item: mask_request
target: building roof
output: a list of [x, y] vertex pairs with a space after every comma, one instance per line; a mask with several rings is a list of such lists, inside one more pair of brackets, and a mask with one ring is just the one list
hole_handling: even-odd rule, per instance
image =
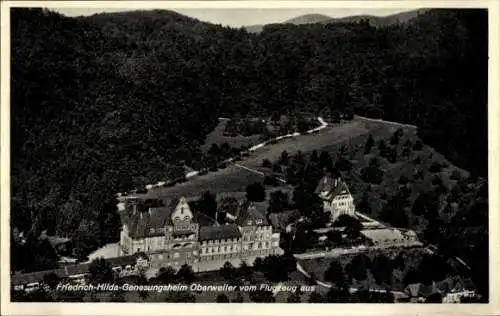
[[67, 275], [64, 268], [60, 268], [60, 269], [49, 270], [32, 272], [30, 273], [25, 273], [15, 274], [11, 276], [11, 281], [12, 285], [28, 284], [42, 281], [45, 275], [51, 273], [55, 273], [59, 278], [66, 277]]
[[237, 215], [236, 221], [235, 221], [238, 226], [265, 226], [269, 225], [266, 217], [267, 209], [266, 207], [267, 203], [258, 203], [249, 201], [245, 201], [241, 206]]
[[[16, 274], [12, 275], [11, 280], [12, 285], [28, 284], [42, 281], [46, 274], [54, 273], [60, 278], [70, 277], [71, 276], [84, 274], [88, 273], [90, 263], [85, 263], [83, 264], [77, 264], [64, 266], [63, 268], [26, 273]], [[135, 264], [138, 258], [143, 258], [149, 260], [148, 256], [141, 252], [126, 256], [104, 259], [110, 264], [112, 268], [120, 266], [132, 265]]]
[[139, 201], [137, 205], [137, 212], [133, 212], [132, 207], [129, 207], [125, 212], [121, 212], [122, 216], [122, 222], [128, 226], [129, 234], [132, 238], [142, 238], [148, 236], [162, 235], [164, 233], [159, 229], [166, 226], [170, 222], [170, 218], [173, 211], [179, 200], [178, 198], [169, 201], [153, 200], [152, 199]]
[[300, 216], [300, 212], [297, 210], [289, 210], [291, 211], [286, 211], [278, 213], [273, 213], [269, 215], [269, 220], [274, 228], [278, 230], [284, 231], [289, 224], [295, 219], [298, 219]]
[[400, 230], [393, 228], [384, 228], [380, 229], [367, 229], [361, 230], [361, 234], [362, 234], [367, 238], [375, 242], [385, 242], [390, 241], [396, 239], [396, 240], [400, 240], [404, 239], [404, 237]]
[[212, 218], [204, 213], [200, 212], [194, 212], [193, 217], [193, 221], [199, 224], [200, 227], [207, 226], [211, 226], [215, 224], [215, 219]]
[[348, 188], [347, 184], [339, 177], [335, 178], [331, 175], [327, 173], [320, 181], [317, 186], [315, 190], [315, 194], [320, 195], [325, 199], [329, 200], [333, 200], [337, 195], [342, 194], [350, 194]]
[[411, 297], [427, 297], [437, 292], [438, 292], [438, 288], [436, 284], [437, 283], [433, 283], [429, 285], [425, 285], [422, 283], [416, 283], [410, 284], [405, 288], [405, 292]]
[[208, 226], [200, 227], [199, 236], [199, 241], [214, 240], [229, 239], [236, 238], [240, 238], [242, 235], [237, 225], [231, 224], [226, 225], [216, 226]]

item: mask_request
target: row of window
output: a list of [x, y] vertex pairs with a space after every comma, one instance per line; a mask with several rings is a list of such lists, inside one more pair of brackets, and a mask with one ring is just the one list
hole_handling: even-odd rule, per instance
[[223, 239], [219, 241], [220, 240], [212, 240], [204, 241], [200, 244], [205, 245], [210, 245], [214, 244], [216, 245], [220, 243], [220, 244], [227, 243], [235, 243], [239, 242], [239, 238], [232, 238], [230, 239]]
[[231, 251], [237, 251], [239, 247], [235, 246], [233, 248], [232, 244], [231, 246], [215, 247], [206, 248], [202, 248], [201, 251], [202, 254], [207, 253], [213, 253], [220, 252], [222, 248], [223, 253], [224, 252]]

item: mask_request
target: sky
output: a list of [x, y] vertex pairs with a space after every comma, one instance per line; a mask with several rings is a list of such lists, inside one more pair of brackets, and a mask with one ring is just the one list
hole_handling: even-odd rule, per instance
[[[278, 23], [283, 22], [291, 18], [306, 14], [324, 14], [335, 18], [356, 15], [369, 15], [384, 16], [406, 11], [413, 10], [408, 8], [343, 8], [285, 8], [281, 9], [271, 8], [262, 9], [252, 8], [205, 8], [201, 9], [187, 8], [182, 8], [178, 9], [169, 9], [188, 16], [196, 18], [202, 21], [236, 27], [260, 24]], [[111, 12], [130, 11], [135, 9], [129, 8], [124, 9], [116, 8], [74, 8], [67, 7], [63, 8], [51, 8], [51, 9], [67, 16], [75, 16], [88, 15], [105, 12]]]

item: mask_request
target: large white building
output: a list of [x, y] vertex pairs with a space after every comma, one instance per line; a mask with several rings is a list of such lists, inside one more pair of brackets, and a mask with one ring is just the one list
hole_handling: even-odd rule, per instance
[[265, 257], [269, 255], [279, 255], [283, 253], [279, 246], [280, 233], [274, 231], [266, 218], [265, 210], [258, 210], [254, 204], [249, 202], [241, 203], [231, 223], [221, 225], [202, 213], [193, 214], [186, 199], [182, 197], [167, 203], [159, 200], [147, 200], [131, 199], [125, 200], [121, 213], [123, 226], [120, 241], [121, 255], [126, 255], [143, 252], [149, 256], [151, 269], [169, 266], [177, 269], [184, 264], [192, 265], [194, 271], [218, 270], [227, 260], [234, 265], [239, 265], [243, 260], [250, 266], [257, 257]]
[[334, 221], [342, 214], [353, 216], [355, 216], [355, 207], [352, 195], [350, 193], [347, 184], [339, 177], [334, 177], [327, 173], [320, 181], [315, 191], [316, 194], [322, 199], [324, 211], [331, 213], [331, 220]]

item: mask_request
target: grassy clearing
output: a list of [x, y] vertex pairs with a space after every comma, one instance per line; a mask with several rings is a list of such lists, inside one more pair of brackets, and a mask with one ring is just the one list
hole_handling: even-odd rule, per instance
[[255, 145], [259, 142], [261, 135], [257, 134], [248, 136], [239, 135], [235, 136], [225, 136], [224, 133], [228, 120], [226, 119], [220, 119], [218, 124], [213, 131], [209, 133], [206, 137], [204, 145], [200, 148], [205, 152], [209, 150], [212, 144], [216, 144], [219, 146], [227, 142], [231, 147], [243, 147]]

